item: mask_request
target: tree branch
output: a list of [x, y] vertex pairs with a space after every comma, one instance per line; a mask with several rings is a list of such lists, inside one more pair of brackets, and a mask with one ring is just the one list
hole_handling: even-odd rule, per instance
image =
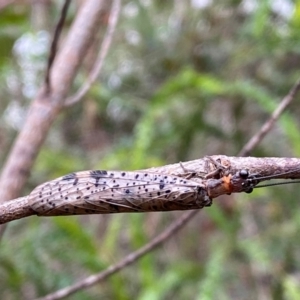
[[41, 146], [53, 122], [62, 108], [67, 94], [68, 93], [79, 66], [85, 56], [87, 50], [94, 40], [95, 32], [98, 30], [99, 22], [103, 8], [103, 1], [95, 0], [89, 0], [84, 2], [70, 31], [63, 48], [57, 56], [51, 69], [51, 93], [47, 94], [44, 86], [33, 101], [30, 108], [24, 125], [16, 140], [0, 176], [0, 200], [4, 201], [18, 197], [23, 186], [28, 177], [31, 168]]
[[[0, 201], [4, 201], [18, 197], [28, 177], [33, 164], [42, 145], [52, 124], [63, 107], [65, 100], [76, 74], [78, 68], [82, 62], [89, 47], [93, 42], [101, 19], [101, 15], [104, 8], [103, 1], [95, 0], [87, 0], [83, 4], [75, 20], [62, 49], [56, 57], [52, 66], [49, 79], [51, 79], [51, 91], [48, 91], [46, 84], [42, 87], [33, 101], [28, 111], [27, 117], [21, 131], [16, 139], [2, 170], [0, 177]], [[0, 236], [1, 238], [5, 230], [5, 226], [0, 227]]]
[[270, 117], [261, 128], [248, 142], [242, 149], [239, 153], [240, 156], [244, 156], [249, 155], [249, 154], [261, 141], [266, 135], [274, 126], [275, 123], [279, 118], [284, 111], [292, 101], [293, 101], [300, 89], [300, 80], [298, 80], [298, 82], [293, 86], [289, 92], [282, 100]]
[[45, 87], [48, 93], [51, 91], [50, 73], [57, 51], [57, 49], [59, 38], [61, 34], [66, 17], [68, 9], [70, 4], [70, 0], [65, 0], [61, 13], [59, 20], [56, 26], [52, 42], [51, 44], [49, 57], [48, 59], [46, 72], [45, 79]]
[[143, 212], [199, 209], [212, 204], [211, 199], [227, 194], [242, 192], [251, 192], [260, 182], [274, 178], [288, 179], [300, 179], [300, 158], [267, 158], [245, 157], [229, 157], [221, 154], [192, 161], [138, 171], [87, 171], [70, 174], [40, 185], [27, 196], [10, 201], [0, 206], [0, 224], [32, 215], [45, 216], [52, 216], [81, 214], [100, 214], [130, 212]]
[[118, 20], [120, 12], [121, 6], [121, 0], [114, 0], [111, 9], [109, 21], [107, 30], [102, 42], [100, 50], [96, 61], [93, 68], [88, 77], [86, 82], [83, 85], [77, 92], [76, 94], [71, 97], [67, 98], [65, 105], [70, 106], [80, 101], [84, 97], [98, 77], [100, 73], [105, 59], [111, 44], [114, 33]]

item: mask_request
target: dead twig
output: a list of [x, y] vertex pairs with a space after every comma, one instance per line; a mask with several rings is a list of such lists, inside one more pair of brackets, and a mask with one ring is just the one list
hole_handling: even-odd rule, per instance
[[70, 0], [65, 0], [61, 13], [59, 20], [55, 28], [55, 30], [53, 38], [50, 49], [50, 53], [48, 59], [46, 71], [45, 80], [45, 86], [48, 93], [50, 92], [51, 88], [50, 74], [52, 65], [56, 55], [59, 38], [61, 34], [64, 24], [67, 14], [68, 9], [70, 4]]
[[[77, 71], [85, 56], [87, 50], [94, 40], [104, 7], [104, 1], [94, 0], [88, 0], [83, 3], [80, 9], [61, 50], [56, 56], [51, 69], [51, 92], [47, 94], [47, 88], [43, 86], [32, 103], [28, 111], [27, 117], [3, 167], [0, 178], [0, 202], [18, 197], [27, 179], [33, 164], [52, 124], [63, 107], [65, 99], [68, 93]], [[4, 233], [4, 227], [0, 231]]]
[[51, 70], [51, 93], [46, 95], [44, 86], [33, 101], [28, 111], [27, 117], [21, 131], [16, 140], [2, 170], [0, 178], [0, 200], [4, 201], [18, 197], [19, 194], [27, 178], [34, 161], [41, 146], [53, 122], [63, 107], [66, 96], [69, 91], [77, 70], [82, 61], [89, 46], [94, 41], [94, 33], [99, 25], [99, 20], [102, 14], [103, 9], [102, 2], [98, 0], [86, 0], [82, 6], [74, 22], [63, 47], [56, 57]]
[[279, 118], [284, 111], [292, 101], [293, 101], [300, 89], [300, 79], [291, 89], [289, 92], [282, 100], [274, 111], [271, 116], [265, 123], [261, 128], [246, 144], [239, 153], [239, 156], [244, 156], [249, 155], [249, 154], [262, 140], [266, 135], [273, 127], [275, 123]]
[[98, 77], [101, 71], [104, 61], [106, 57], [111, 44], [112, 40], [118, 20], [120, 12], [121, 6], [121, 0], [114, 0], [111, 9], [107, 30], [102, 42], [102, 44], [96, 61], [93, 68], [88, 77], [86, 81], [83, 85], [77, 92], [77, 93], [70, 97], [66, 101], [65, 106], [70, 106], [80, 101], [86, 94]]

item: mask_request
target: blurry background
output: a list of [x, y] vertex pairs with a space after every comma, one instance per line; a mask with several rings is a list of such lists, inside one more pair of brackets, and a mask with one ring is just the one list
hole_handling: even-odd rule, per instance
[[[98, 82], [83, 101], [67, 109], [60, 115], [47, 138], [34, 167], [23, 195], [27, 194], [37, 185], [68, 173], [88, 169], [115, 169], [134, 170], [194, 159], [211, 154], [235, 155], [264, 122], [278, 103], [300, 76], [300, 1], [277, 0], [273, 1], [221, 1], [205, 0], [177, 1], [141, 0], [137, 1], [123, 1], [121, 12], [113, 43]], [[205, 209], [185, 228], [159, 249], [104, 282], [70, 297], [77, 299], [300, 299], [300, 230], [299, 185], [264, 188], [251, 194], [233, 195], [216, 199], [213, 206]], [[12, 222], [5, 233], [0, 250], [0, 293], [2, 299], [30, 299], [52, 292], [88, 275], [104, 269], [144, 244], [179, 216], [182, 212], [131, 214], [100, 216], [41, 218], [34, 217]], [[0, 161], [2, 165], [18, 132], [22, 126], [27, 109], [42, 82], [51, 39], [63, 1], [17, 1], [8, 5], [9, 1], [0, 1]], [[300, 156], [299, 123], [299, 96], [269, 135], [251, 155], [256, 156]], [[71, 94], [82, 85], [96, 57], [97, 49], [95, 44], [78, 75]], [[73, 1], [69, 12], [64, 34], [72, 23], [81, 1]], [[103, 28], [99, 28], [99, 40], [103, 36], [109, 15], [103, 17]]]

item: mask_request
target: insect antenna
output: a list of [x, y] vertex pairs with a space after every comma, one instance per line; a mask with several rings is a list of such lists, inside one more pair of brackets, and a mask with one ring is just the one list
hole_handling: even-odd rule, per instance
[[278, 178], [278, 180], [280, 176], [287, 175], [294, 173], [300, 170], [299, 166], [298, 168], [296, 168], [292, 170], [285, 172], [280, 173], [272, 175], [258, 177], [257, 178], [254, 174], [253, 179], [261, 181], [262, 180], [266, 180], [270, 179], [269, 180]]
[[238, 173], [240, 177], [245, 179], [245, 180], [242, 184], [246, 193], [250, 193], [252, 192], [254, 188], [258, 188], [271, 186], [288, 184], [293, 183], [300, 183], [300, 180], [294, 180], [282, 182], [277, 182], [265, 184], [257, 185], [258, 184], [263, 180], [281, 179], [280, 178], [281, 176], [291, 174], [296, 172], [300, 170], [300, 168], [295, 168], [295, 169], [285, 172], [283, 172], [279, 174], [264, 176], [259, 176], [255, 174], [250, 175], [248, 171], [246, 170], [242, 170]]
[[266, 184], [255, 186], [252, 187], [254, 188], [258, 188], [271, 186], [282, 185], [296, 183], [300, 183], [300, 180], [294, 180], [292, 181], [282, 182], [278, 182]]

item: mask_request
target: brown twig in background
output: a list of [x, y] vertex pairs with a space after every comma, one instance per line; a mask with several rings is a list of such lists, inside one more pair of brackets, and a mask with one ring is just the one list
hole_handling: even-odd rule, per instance
[[33, 101], [28, 111], [27, 117], [22, 129], [15, 142], [4, 166], [0, 178], [0, 200], [4, 201], [15, 198], [18, 196], [27, 178], [34, 161], [41, 146], [48, 133], [49, 129], [56, 117], [63, 107], [66, 96], [69, 91], [77, 70], [82, 61], [87, 49], [94, 39], [94, 33], [98, 27], [103, 8], [100, 0], [89, 0], [84, 2], [71, 29], [63, 47], [56, 57], [51, 71], [52, 83], [51, 94], [45, 94], [45, 88], [41, 89], [37, 96]]
[[[68, 93], [79, 66], [82, 62], [87, 50], [94, 40], [101, 18], [102, 13], [106, 5], [104, 1], [94, 0], [87, 0], [82, 5], [72, 26], [64, 44], [60, 52], [58, 53], [51, 69], [51, 92], [47, 94], [44, 85], [33, 101], [28, 111], [27, 117], [3, 167], [0, 177], [0, 202], [18, 197], [27, 179], [33, 164], [52, 124], [63, 107], [65, 99]], [[5, 227], [0, 228], [1, 235], [3, 234]]]
[[249, 154], [261, 141], [272, 128], [277, 120], [287, 107], [294, 99], [299, 91], [300, 87], [300, 79], [291, 89], [288, 94], [284, 97], [272, 114], [271, 116], [265, 123], [261, 128], [246, 144], [239, 153], [238, 155], [240, 156], [244, 156], [249, 155]]
[[51, 85], [50, 76], [51, 68], [57, 52], [58, 41], [62, 31], [67, 14], [68, 9], [70, 4], [70, 0], [65, 0], [61, 13], [59, 20], [55, 28], [55, 30], [53, 38], [50, 49], [50, 53], [48, 59], [46, 71], [45, 80], [45, 87], [47, 92], [49, 93], [51, 89]]
[[118, 20], [120, 12], [121, 6], [121, 0], [114, 0], [111, 9], [108, 25], [105, 36], [104, 36], [98, 56], [93, 68], [88, 77], [86, 81], [80, 89], [73, 96], [68, 98], [65, 103], [66, 107], [72, 105], [80, 101], [86, 94], [98, 77], [102, 68], [104, 61], [110, 47], [115, 30]]
[[161, 233], [154, 238], [148, 243], [136, 251], [131, 253], [123, 259], [114, 265], [109, 266], [107, 269], [96, 274], [90, 276], [66, 288], [64, 288], [46, 296], [38, 299], [39, 300], [50, 300], [61, 299], [75, 293], [77, 291], [90, 287], [112, 275], [124, 268], [133, 263], [146, 254], [158, 247], [186, 225], [186, 223], [199, 212], [195, 209], [194, 211], [190, 211], [184, 214], [170, 225]]

